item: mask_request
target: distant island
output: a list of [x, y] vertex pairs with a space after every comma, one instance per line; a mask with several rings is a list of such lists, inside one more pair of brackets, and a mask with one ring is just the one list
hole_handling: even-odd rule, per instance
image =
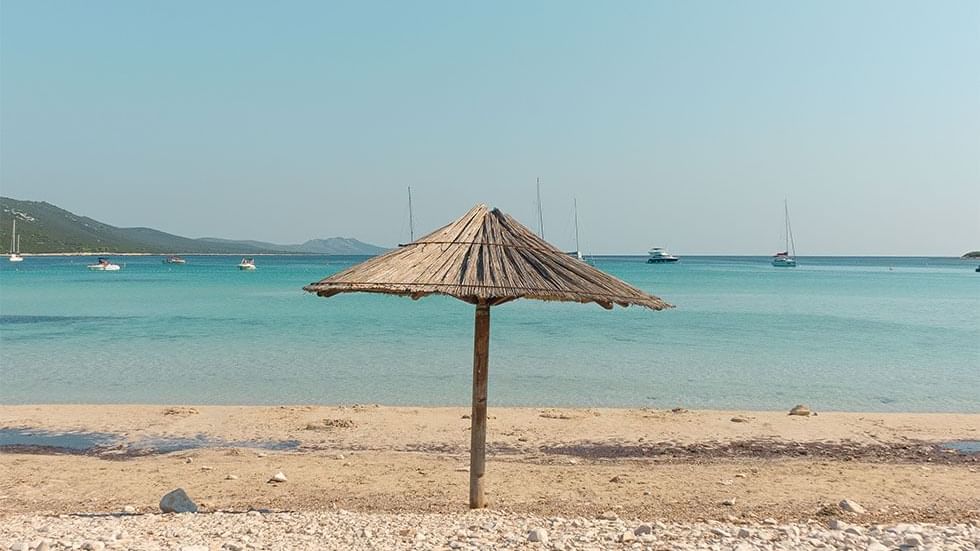
[[278, 254], [375, 255], [387, 250], [349, 237], [336, 237], [309, 240], [301, 244], [285, 245], [256, 241], [242, 241], [214, 238], [187, 238], [148, 228], [120, 228], [83, 216], [78, 215], [46, 202], [19, 200], [0, 196], [0, 246], [5, 252], [11, 241], [11, 221], [16, 219], [21, 251], [26, 254], [79, 253], [207, 254]]
[[971, 251], [966, 253], [961, 257], [964, 258], [969, 259], [976, 258], [980, 258], [980, 251]]

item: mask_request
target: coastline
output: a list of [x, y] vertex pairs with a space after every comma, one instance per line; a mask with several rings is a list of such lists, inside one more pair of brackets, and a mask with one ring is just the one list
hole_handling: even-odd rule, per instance
[[[491, 508], [531, 515], [593, 516], [613, 508], [621, 517], [660, 518], [688, 522], [732, 517], [803, 522], [843, 499], [856, 500], [868, 510], [861, 520], [958, 522], [978, 517], [980, 494], [976, 489], [978, 456], [946, 450], [939, 443], [980, 439], [980, 414], [818, 412], [817, 416], [799, 417], [780, 412], [546, 408], [491, 408], [488, 437]], [[111, 435], [116, 439], [95, 450], [58, 453], [30, 447], [0, 452], [0, 462], [9, 473], [0, 483], [0, 515], [113, 512], [130, 505], [142, 512], [154, 512], [163, 493], [183, 486], [206, 511], [260, 509], [302, 511], [345, 509], [367, 513], [458, 512], [465, 509], [469, 435], [468, 407], [303, 406], [0, 405], [0, 429], [27, 429], [33, 434], [70, 436]], [[289, 476], [287, 484], [269, 484], [268, 479], [279, 470]]]

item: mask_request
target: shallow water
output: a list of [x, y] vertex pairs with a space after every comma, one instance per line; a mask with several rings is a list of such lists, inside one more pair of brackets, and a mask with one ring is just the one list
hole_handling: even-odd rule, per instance
[[[980, 411], [980, 277], [972, 263], [955, 259], [899, 258], [801, 258], [797, 269], [775, 269], [762, 257], [689, 257], [674, 265], [647, 265], [641, 257], [596, 258], [595, 265], [679, 306], [663, 313], [634, 308], [607, 311], [592, 305], [516, 301], [493, 309], [490, 378], [490, 404], [785, 409], [801, 401], [818, 410], [909, 411]], [[118, 272], [89, 272], [90, 257], [29, 258], [18, 265], [0, 263], [0, 403], [141, 403], [254, 404], [309, 403], [468, 404], [470, 395], [473, 307], [446, 297], [431, 297], [420, 300], [374, 295], [343, 295], [324, 300], [304, 293], [300, 287], [361, 260], [347, 257], [259, 257], [256, 272], [238, 272], [238, 257], [190, 257], [184, 266], [163, 265], [160, 257], [116, 257], [125, 268]]]

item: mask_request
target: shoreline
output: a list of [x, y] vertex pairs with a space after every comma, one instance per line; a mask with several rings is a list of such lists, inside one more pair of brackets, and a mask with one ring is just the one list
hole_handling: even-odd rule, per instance
[[[384, 253], [370, 254], [342, 254], [299, 252], [272, 252], [206, 253], [184, 252], [161, 252], [157, 253], [135, 252], [60, 252], [32, 253], [20, 252], [20, 256], [26, 257], [89, 256], [168, 256], [172, 255], [183, 256], [347, 256], [372, 257]], [[798, 258], [823, 259], [927, 259], [975, 261], [980, 258], [955, 255], [884, 255], [799, 255]], [[751, 254], [738, 254], [716, 253], [707, 254], [697, 253], [687, 253], [684, 257], [693, 258], [744, 258], [769, 259], [772, 255], [767, 253]], [[648, 254], [640, 253], [619, 254], [613, 253], [598, 253], [585, 255], [591, 258], [648, 258]]]
[[[661, 518], [679, 521], [774, 518], [782, 522], [807, 521], [844, 499], [857, 501], [868, 511], [853, 520], [864, 522], [918, 521], [959, 522], [980, 515], [980, 491], [975, 489], [980, 455], [945, 449], [941, 442], [980, 440], [980, 414], [821, 413], [807, 418], [776, 412], [574, 408], [489, 408], [487, 480], [492, 509], [531, 515], [593, 517], [611, 508], [624, 518]], [[0, 452], [0, 463], [9, 474], [0, 481], [0, 515], [111, 512], [130, 506], [147, 513], [156, 511], [160, 496], [177, 487], [185, 488], [205, 511], [246, 511], [252, 509], [319, 511], [339, 508], [368, 513], [454, 513], [465, 510], [468, 473], [469, 407], [420, 408], [371, 406], [208, 406], [0, 405], [0, 429], [23, 429], [33, 436], [113, 436], [97, 449], [76, 453], [46, 449], [8, 449]], [[277, 472], [284, 472], [289, 482], [270, 485], [269, 480]]]

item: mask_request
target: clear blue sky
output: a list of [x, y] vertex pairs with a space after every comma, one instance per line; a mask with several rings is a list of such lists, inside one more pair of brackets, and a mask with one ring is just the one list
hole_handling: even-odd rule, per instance
[[578, 197], [584, 251], [595, 253], [641, 253], [654, 244], [681, 253], [771, 254], [781, 241], [782, 199], [788, 197], [799, 254], [957, 254], [980, 247], [980, 1], [833, 1], [397, 2], [3, 1], [0, 5], [0, 193], [18, 198], [44, 200], [116, 225], [144, 225], [186, 235], [298, 242], [314, 237], [348, 235], [387, 246], [407, 239], [406, 186], [413, 186], [419, 231], [446, 223], [479, 201], [495, 205], [533, 226], [535, 177], [542, 177], [546, 236], [561, 247], [572, 245], [572, 197]]

